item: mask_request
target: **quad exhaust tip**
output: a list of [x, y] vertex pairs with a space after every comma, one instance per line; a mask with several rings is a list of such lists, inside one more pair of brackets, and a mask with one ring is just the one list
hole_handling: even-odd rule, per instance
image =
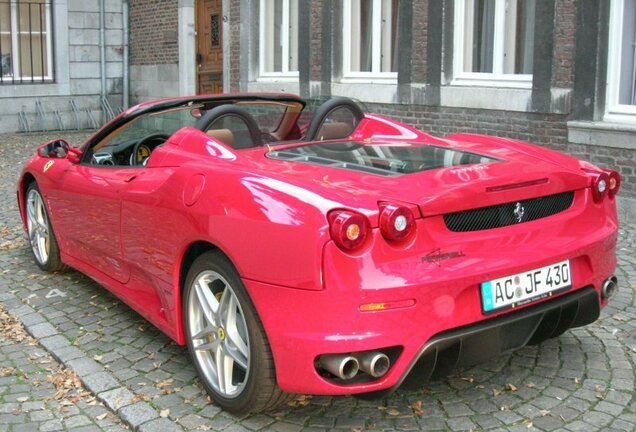
[[326, 354], [318, 357], [317, 366], [326, 370], [335, 376], [343, 380], [349, 380], [354, 378], [361, 371], [374, 378], [378, 378], [386, 374], [390, 367], [390, 360], [388, 356], [381, 352], [377, 351], [367, 351], [351, 354]]
[[322, 355], [319, 360], [321, 367], [322, 367], [340, 379], [347, 380], [354, 378], [357, 374], [359, 370], [359, 362], [355, 357], [348, 355], [331, 354], [329, 355]]
[[616, 277], [617, 276], [612, 276], [605, 281], [602, 286], [601, 293], [603, 299], [608, 299], [612, 297], [616, 292], [618, 288], [618, 281]]
[[361, 370], [374, 378], [378, 378], [384, 375], [388, 372], [390, 365], [390, 361], [387, 355], [377, 351], [367, 351], [356, 355], [360, 365]]

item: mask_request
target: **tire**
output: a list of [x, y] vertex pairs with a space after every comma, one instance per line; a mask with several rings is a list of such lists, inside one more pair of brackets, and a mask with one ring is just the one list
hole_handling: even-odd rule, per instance
[[270, 347], [260, 320], [239, 275], [227, 257], [218, 251], [209, 251], [197, 257], [188, 272], [184, 289], [183, 317], [188, 349], [203, 386], [216, 404], [232, 414], [241, 415], [271, 409], [288, 400], [289, 396], [276, 385], [275, 367]]
[[32, 254], [37, 264], [42, 270], [50, 272], [61, 272], [70, 269], [61, 260], [59, 246], [52, 226], [49, 217], [43, 197], [36, 183], [32, 182], [27, 189], [25, 197], [25, 212], [27, 224], [27, 231]]

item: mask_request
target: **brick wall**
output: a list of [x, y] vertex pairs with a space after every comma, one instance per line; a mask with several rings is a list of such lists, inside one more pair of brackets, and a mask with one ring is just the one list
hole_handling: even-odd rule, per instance
[[[311, 1], [310, 11], [310, 49], [311, 53], [321, 53], [323, 45], [322, 22], [322, 17], [324, 5], [322, 1]], [[312, 55], [310, 58], [310, 80], [315, 81], [320, 81], [322, 78], [321, 74], [322, 72], [320, 57], [319, 55]]]
[[368, 111], [388, 116], [436, 136], [443, 137], [453, 133], [464, 132], [499, 136], [522, 140], [563, 152], [605, 168], [617, 169], [623, 177], [621, 196], [636, 198], [636, 161], [633, 150], [619, 149], [595, 145], [571, 144], [567, 138], [567, 117], [563, 115], [529, 113], [416, 105], [366, 104]]
[[[230, 44], [229, 53], [230, 59], [229, 74], [230, 92], [235, 92], [240, 91], [240, 51], [241, 47], [240, 40], [241, 35], [240, 32], [241, 28], [240, 13], [240, 1], [231, 1], [230, 4], [229, 20], [230, 26]], [[244, 23], [244, 25], [249, 25], [249, 23]]]
[[576, 16], [576, 0], [557, 0], [555, 7], [555, 18], [554, 49], [552, 69], [552, 86], [562, 88], [571, 88], [573, 85], [573, 68], [575, 48]]
[[413, 35], [411, 60], [412, 76], [411, 75], [412, 82], [421, 83], [426, 81], [427, 75], [426, 71], [427, 63], [426, 59], [428, 22], [428, 0], [414, 2], [412, 37]]
[[129, 7], [130, 39], [129, 59], [130, 65], [141, 65], [174, 64], [178, 63], [178, 0], [132, 0]]

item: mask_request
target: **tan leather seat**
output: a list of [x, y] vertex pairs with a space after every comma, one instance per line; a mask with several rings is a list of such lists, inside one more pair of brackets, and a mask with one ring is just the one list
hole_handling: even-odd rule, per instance
[[208, 136], [209, 136], [225, 144], [230, 147], [234, 147], [235, 142], [233, 132], [228, 129], [211, 129], [207, 131]]
[[318, 134], [318, 138], [320, 141], [324, 140], [343, 139], [349, 136], [352, 132], [352, 128], [349, 124], [342, 122], [335, 122], [333, 123], [326, 123], [322, 125]]

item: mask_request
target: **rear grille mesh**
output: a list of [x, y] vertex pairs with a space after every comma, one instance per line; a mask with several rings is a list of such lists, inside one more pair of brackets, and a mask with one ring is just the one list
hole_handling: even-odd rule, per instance
[[498, 228], [527, 222], [547, 217], [561, 212], [567, 209], [573, 204], [574, 192], [567, 192], [558, 194], [520, 201], [443, 215], [445, 223], [450, 232], [467, 232]]

